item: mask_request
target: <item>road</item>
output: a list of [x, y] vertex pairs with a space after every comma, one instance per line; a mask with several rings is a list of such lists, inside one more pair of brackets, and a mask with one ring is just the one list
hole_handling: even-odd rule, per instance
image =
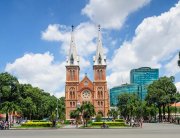
[[0, 138], [173, 138], [170, 136], [176, 137], [180, 137], [180, 125], [168, 124], [160, 124], [156, 123], [154, 124], [144, 124], [143, 128], [134, 128], [114, 129], [55, 129], [35, 130], [6, 130], [0, 131]]

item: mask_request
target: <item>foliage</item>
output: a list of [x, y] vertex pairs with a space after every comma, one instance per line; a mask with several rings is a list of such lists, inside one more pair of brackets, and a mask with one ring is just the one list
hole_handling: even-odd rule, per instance
[[70, 124], [70, 121], [69, 120], [65, 120], [64, 123], [65, 124]]
[[98, 122], [101, 122], [102, 120], [102, 115], [101, 114], [97, 114], [95, 119], [97, 123]]
[[115, 119], [115, 122], [124, 122], [124, 119]]
[[[166, 105], [168, 108], [168, 121], [170, 118], [170, 104], [171, 104], [177, 101], [177, 91], [176, 87], [173, 82], [174, 82], [174, 77], [162, 77], [155, 81], [153, 83], [148, 86], [148, 93], [146, 99], [147, 103], [150, 105], [154, 104], [158, 109], [159, 111], [159, 120], [162, 121], [162, 111], [163, 113], [163, 118], [165, 118], [165, 111]], [[164, 109], [163, 110], [163, 111], [160, 110]]]
[[52, 123], [50, 122], [34, 122], [28, 121], [30, 122], [27, 122], [21, 125], [23, 127], [52, 127]]
[[85, 124], [87, 127], [87, 123], [91, 118], [93, 116], [96, 114], [95, 111], [94, 106], [89, 102], [84, 102], [81, 106], [80, 108], [84, 122], [84, 126]]
[[11, 113], [16, 112], [22, 116], [24, 119], [25, 117], [29, 120], [36, 119], [40, 120], [44, 118], [49, 118], [56, 109], [57, 107], [57, 102], [58, 104], [58, 111], [60, 119], [64, 119], [65, 117], [65, 108], [64, 97], [59, 98], [58, 100], [55, 96], [51, 96], [48, 92], [45, 92], [41, 89], [37, 87], [34, 87], [29, 84], [20, 84], [17, 79], [17, 78], [13, 76], [8, 73], [0, 73], [0, 100], [1, 98], [0, 105], [0, 112], [6, 113], [6, 120], [8, 120], [8, 113]]
[[125, 118], [131, 117], [135, 116], [139, 118], [142, 114], [142, 103], [138, 96], [139, 95], [128, 93], [122, 93], [124, 94], [120, 94], [118, 98], [118, 103], [117, 105], [121, 115], [122, 116]]
[[108, 111], [108, 116], [112, 116], [114, 120], [118, 117], [118, 111], [114, 109], [110, 109], [112, 110]]

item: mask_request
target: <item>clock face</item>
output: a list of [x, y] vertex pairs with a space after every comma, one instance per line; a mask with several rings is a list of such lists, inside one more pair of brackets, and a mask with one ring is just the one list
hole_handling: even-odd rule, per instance
[[82, 96], [84, 99], [88, 99], [90, 96], [90, 91], [86, 90], [84, 92], [83, 90]]

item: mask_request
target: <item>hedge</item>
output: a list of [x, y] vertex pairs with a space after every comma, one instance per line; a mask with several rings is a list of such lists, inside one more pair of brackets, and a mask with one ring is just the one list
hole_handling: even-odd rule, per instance
[[50, 122], [27, 122], [23, 124], [20, 126], [27, 127], [52, 127], [52, 123]]
[[115, 122], [124, 122], [124, 120], [122, 119], [115, 119]]
[[47, 122], [49, 121], [43, 120], [32, 120], [32, 122]]
[[104, 123], [109, 126], [125, 126], [125, 123], [123, 122], [94, 122], [93, 121], [92, 126], [100, 126], [104, 124], [102, 123]]

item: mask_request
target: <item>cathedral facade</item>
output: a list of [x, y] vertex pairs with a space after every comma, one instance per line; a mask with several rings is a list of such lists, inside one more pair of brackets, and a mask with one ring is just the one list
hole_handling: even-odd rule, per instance
[[67, 59], [66, 70], [65, 94], [66, 117], [66, 119], [71, 119], [70, 116], [71, 111], [75, 110], [78, 106], [82, 105], [83, 102], [89, 102], [93, 104], [96, 112], [96, 114], [102, 114], [102, 116], [106, 117], [109, 109], [109, 95], [107, 87], [106, 74], [106, 57], [104, 56], [102, 43], [100, 25], [98, 28], [98, 34], [97, 45], [96, 54], [93, 58], [94, 66], [93, 64], [94, 80], [92, 81], [85, 75], [83, 79], [79, 81], [80, 69], [79, 62], [79, 58], [77, 54], [76, 47], [74, 39], [74, 31], [72, 26], [72, 29], [71, 38], [69, 54]]

